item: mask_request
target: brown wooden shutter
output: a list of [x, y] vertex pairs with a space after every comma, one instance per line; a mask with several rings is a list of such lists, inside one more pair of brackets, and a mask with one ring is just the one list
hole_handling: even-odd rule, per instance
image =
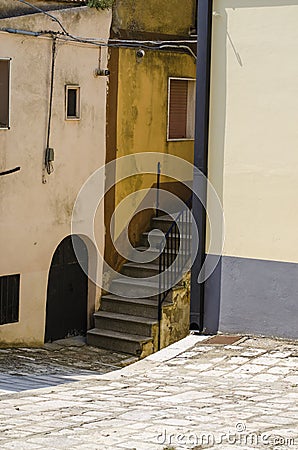
[[188, 88], [188, 80], [170, 80], [170, 91], [169, 114], [169, 139], [177, 139], [186, 138], [187, 122], [187, 110]]
[[10, 61], [6, 60], [0, 60], [0, 127], [9, 127], [9, 67]]

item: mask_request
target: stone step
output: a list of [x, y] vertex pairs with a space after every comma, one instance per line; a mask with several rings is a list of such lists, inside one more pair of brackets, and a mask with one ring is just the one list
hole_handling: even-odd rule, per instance
[[141, 357], [153, 353], [154, 350], [153, 345], [153, 340], [151, 337], [124, 333], [118, 332], [117, 331], [101, 330], [95, 328], [87, 331], [87, 341], [88, 345], [90, 345], [109, 350], [126, 353], [134, 355]]
[[[137, 283], [130, 279], [125, 280], [121, 278], [117, 278], [112, 281], [110, 291], [115, 295], [126, 298], [136, 298], [134, 299], [150, 298], [157, 301], [159, 297], [159, 293], [160, 289], [159, 283], [151, 282], [145, 280], [147, 279], [142, 279]], [[162, 280], [170, 286], [166, 289], [166, 285], [164, 286], [164, 290], [167, 290], [169, 289], [180, 281], [180, 279], [172, 280], [170, 274], [169, 276], [165, 275]]]
[[[160, 253], [158, 249], [150, 248], [142, 246], [136, 248], [140, 253], [144, 252], [144, 256], [143, 258], [147, 261], [146, 264], [150, 263], [151, 264], [158, 264], [159, 260]], [[185, 249], [181, 250], [181, 252], [179, 252], [179, 249], [175, 250], [176, 249], [169, 250], [171, 249], [166, 248], [163, 253], [165, 253], [165, 255], [169, 255], [169, 263], [173, 262], [175, 259], [178, 253], [185, 254], [186, 254]], [[145, 262], [140, 262], [140, 264], [145, 264]], [[191, 248], [190, 250], [186, 253], [190, 253]], [[142, 256], [143, 255], [140, 255], [140, 260]]]
[[121, 273], [129, 277], [142, 278], [151, 277], [157, 275], [159, 272], [159, 265], [157, 264], [150, 263], [146, 264], [146, 263], [142, 264], [140, 263], [128, 262], [130, 263], [126, 263], [122, 266]]
[[142, 298], [151, 297], [157, 299], [158, 297], [159, 287], [158, 283], [154, 283], [147, 281], [142, 280], [137, 284], [128, 278], [127, 281], [121, 278], [117, 278], [112, 281], [110, 290], [115, 294], [122, 297], [133, 298]]
[[101, 298], [101, 310], [104, 311], [118, 313], [126, 314], [141, 317], [139, 316], [154, 319], [158, 318], [158, 307], [157, 300], [151, 299], [153, 298], [135, 299], [125, 298], [111, 294], [107, 294]]
[[[132, 278], [148, 278], [149, 283], [150, 281], [156, 281], [151, 279], [151, 277], [157, 277], [159, 273], [159, 265], [155, 264], [149, 264], [131, 263], [127, 263], [123, 265], [121, 272], [122, 273], [126, 276]], [[174, 268], [170, 268], [168, 269], [170, 273], [174, 272]]]
[[127, 333], [133, 335], [152, 336], [152, 326], [157, 324], [157, 320], [146, 318], [139, 316], [115, 313], [113, 312], [99, 311], [94, 313], [95, 324], [95, 328], [108, 330], [118, 331], [123, 333]]

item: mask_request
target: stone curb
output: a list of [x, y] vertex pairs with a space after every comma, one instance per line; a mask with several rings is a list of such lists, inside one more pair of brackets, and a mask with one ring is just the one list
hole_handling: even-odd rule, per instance
[[158, 365], [171, 359], [189, 350], [195, 346], [199, 342], [207, 340], [211, 336], [205, 335], [199, 335], [191, 334], [183, 339], [157, 352], [150, 355], [145, 358], [123, 368], [115, 371], [100, 375], [95, 379], [108, 380], [113, 380], [128, 376], [135, 372], [150, 370], [154, 366]]

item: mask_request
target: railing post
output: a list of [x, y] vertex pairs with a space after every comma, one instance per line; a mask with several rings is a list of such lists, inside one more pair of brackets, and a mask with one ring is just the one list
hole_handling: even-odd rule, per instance
[[159, 163], [158, 161], [157, 168], [157, 185], [156, 202], [156, 217], [158, 217], [159, 211], [159, 199], [160, 183], [161, 165], [160, 161]]
[[162, 245], [160, 242], [159, 247], [159, 252], [160, 250], [159, 259], [159, 281], [158, 300], [158, 350], [160, 350], [161, 340], [161, 329], [162, 309], [162, 291], [161, 293], [162, 288], [162, 284], [161, 277], [165, 275], [163, 275], [162, 264], [162, 255], [163, 257], [162, 249]]

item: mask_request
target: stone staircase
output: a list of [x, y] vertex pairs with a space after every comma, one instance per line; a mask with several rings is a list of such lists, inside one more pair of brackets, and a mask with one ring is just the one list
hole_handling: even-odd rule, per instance
[[[138, 284], [128, 279], [116, 278], [111, 282], [111, 292], [115, 293], [102, 296], [100, 308], [94, 315], [95, 327], [87, 332], [87, 344], [114, 351], [128, 353], [142, 358], [158, 350], [158, 336], [159, 332], [158, 317], [158, 284], [145, 279], [159, 274], [159, 252], [157, 246], [161, 239], [161, 231], [165, 233], [173, 223], [173, 218], [167, 215], [152, 219], [152, 232], [143, 233], [141, 238], [140, 247], [135, 248], [141, 252], [146, 250], [146, 256], [150, 255], [152, 261], [145, 263], [127, 262], [122, 266], [121, 273], [127, 277], [142, 278]], [[168, 330], [163, 329], [163, 333], [171, 333], [172, 324], [170, 324], [180, 307], [187, 310], [181, 314], [187, 322], [188, 306], [179, 305], [175, 302], [172, 289], [168, 294], [163, 304], [162, 316], [168, 319], [166, 321], [170, 326]], [[189, 328], [187, 323], [180, 335], [174, 332], [173, 340], [169, 335], [164, 341], [170, 343], [183, 337], [187, 334]], [[151, 245], [149, 249], [148, 235]]]

